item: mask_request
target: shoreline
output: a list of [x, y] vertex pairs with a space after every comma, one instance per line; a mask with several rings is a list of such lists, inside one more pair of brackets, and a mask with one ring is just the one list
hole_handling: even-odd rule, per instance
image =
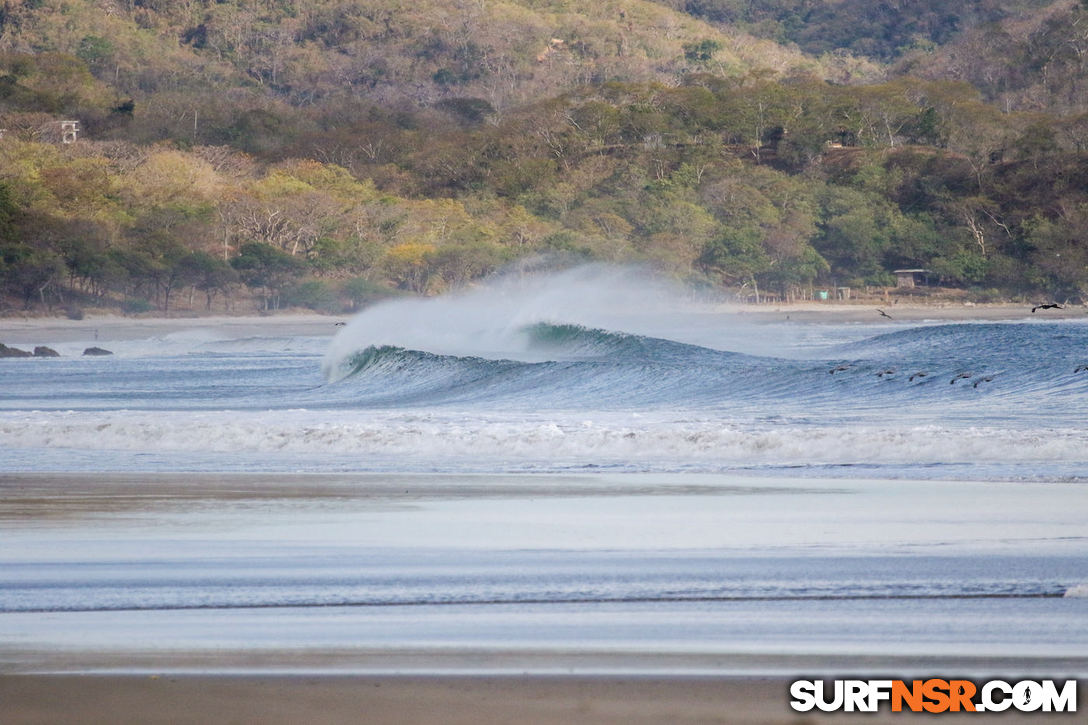
[[[858, 303], [816, 302], [730, 306], [724, 309], [742, 319], [770, 322], [787, 320], [798, 322], [824, 322], [833, 323], [856, 322], [886, 323], [931, 321], [938, 322], [1042, 320], [1084, 319], [1088, 313], [1088, 307], [1068, 305], [1063, 310], [1046, 310], [1032, 313], [1032, 305], [1016, 303], [963, 303], [936, 301], [930, 305], [912, 302], [902, 304], [875, 302]], [[882, 318], [878, 310], [883, 310], [890, 318]]]
[[[81, 320], [71, 320], [62, 316], [0, 316], [0, 342], [15, 346], [46, 342], [100, 341], [126, 341], [201, 329], [213, 329], [244, 337], [272, 333], [295, 336], [332, 337], [339, 329], [337, 323], [351, 320], [357, 313], [334, 315], [305, 312], [288, 312], [271, 315], [230, 315], [147, 317], [130, 317], [111, 314], [89, 315]], [[912, 303], [893, 305], [874, 303], [803, 302], [788, 304], [743, 305], [739, 304], [708, 304], [691, 306], [690, 313], [695, 316], [713, 315], [756, 324], [792, 323], [841, 324], [865, 323], [894, 325], [912, 323], [1082, 320], [1088, 318], [1088, 307], [1069, 306], [1062, 310], [1046, 310], [1033, 314], [1027, 304], [1004, 303], [994, 304], [946, 303], [922, 304]], [[883, 310], [890, 318], [882, 318], [878, 310]]]
[[272, 333], [281, 335], [331, 337], [339, 329], [335, 323], [350, 318], [315, 314], [288, 314], [280, 316], [227, 316], [217, 315], [205, 317], [129, 317], [106, 315], [99, 317], [89, 316], [82, 320], [70, 320], [64, 317], [0, 318], [0, 342], [14, 346], [45, 342], [110, 342], [137, 340], [194, 330], [212, 329], [243, 337], [249, 337]]
[[554, 677], [655, 679], [838, 677], [928, 677], [940, 673], [979, 679], [999, 677], [1007, 679], [1088, 677], [1088, 655], [1062, 654], [1053, 655], [945, 654], [812, 651], [783, 652], [737, 649], [733, 651], [653, 650], [625, 646], [575, 649], [570, 646], [516, 647], [458, 645], [396, 646], [381, 647], [311, 647], [292, 649], [250, 649], [231, 647], [204, 649], [104, 649], [91, 651], [45, 647], [8, 650], [0, 675], [29, 677], [100, 676], [127, 677], [153, 676], [266, 677], [380, 677], [459, 678], [520, 676], [542, 678]]

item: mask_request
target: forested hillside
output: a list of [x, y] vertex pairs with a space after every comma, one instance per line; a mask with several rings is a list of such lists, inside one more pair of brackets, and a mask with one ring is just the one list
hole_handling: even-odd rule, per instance
[[[139, 311], [259, 304], [341, 310], [396, 292], [432, 293], [473, 280], [519, 257], [539, 254], [648, 263], [674, 275], [753, 294], [802, 295], [816, 286], [892, 285], [894, 268], [921, 267], [980, 300], [1028, 294], [1076, 300], [1088, 293], [1088, 130], [1078, 44], [1085, 35], [1088, 7], [1024, 2], [897, 4], [889, 14], [864, 14], [848, 0], [821, 2], [798, 3], [506, 1], [418, 2], [170, 1], [5, 0], [0, 6], [0, 228], [0, 282], [5, 306], [15, 308], [104, 305]], [[63, 144], [60, 121], [79, 121], [79, 141]], [[1034, 60], [1015, 72], [1014, 47]]]
[[1088, 2], [1070, 0], [1051, 4], [1007, 21], [976, 26], [957, 36], [948, 44], [928, 54], [915, 53], [906, 55], [895, 68], [896, 74], [909, 74], [936, 79], [962, 80], [973, 84], [987, 100], [1004, 110], [1036, 111], [1068, 115], [1088, 112]]
[[738, 27], [755, 34], [785, 43], [793, 43], [806, 53], [817, 54], [846, 50], [856, 54], [884, 61], [891, 61], [912, 50], [931, 49], [944, 44], [970, 29], [1026, 18], [1051, 4], [1050, 0], [856, 0], [659, 0], [662, 4], [725, 27]]

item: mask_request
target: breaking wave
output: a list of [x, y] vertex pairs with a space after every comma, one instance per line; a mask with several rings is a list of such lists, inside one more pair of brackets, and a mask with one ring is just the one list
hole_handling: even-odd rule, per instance
[[1052, 417], [1056, 411], [1068, 411], [1069, 396], [1088, 392], [1088, 374], [1076, 375], [1068, 355], [1042, 356], [1040, 352], [1057, 342], [1088, 346], [1088, 326], [1060, 332], [1039, 325], [953, 325], [913, 328], [825, 350], [827, 357], [804, 359], [748, 355], [639, 334], [568, 324], [537, 322], [511, 332], [522, 340], [519, 354], [512, 357], [446, 354], [394, 345], [368, 346], [342, 358], [339, 388], [355, 404], [365, 406], [504, 404], [512, 408], [662, 408], [727, 410], [735, 414], [756, 414], [772, 406], [776, 414], [798, 417], [847, 412], [869, 417], [890, 409], [919, 420], [935, 412], [970, 422], [984, 422], [989, 405], [1011, 406], [1026, 419]]
[[550, 415], [380, 412], [340, 413], [329, 421], [325, 411], [279, 411], [273, 419], [259, 412], [175, 413], [166, 419], [150, 412], [31, 414], [0, 418], [0, 444], [11, 450], [59, 449], [156, 453], [224, 454], [245, 462], [247, 454], [268, 463], [265, 454], [282, 454], [288, 457], [331, 456], [355, 470], [527, 470], [552, 471], [606, 468], [637, 471], [714, 471], [747, 468], [865, 467], [953, 478], [982, 466], [1001, 466], [1013, 476], [1029, 477], [1055, 471], [1064, 477], [1086, 469], [1084, 433], [1055, 430], [1014, 431], [995, 427], [952, 428], [938, 425], [900, 427], [812, 425], [785, 421], [725, 421], [706, 418], [623, 414]]

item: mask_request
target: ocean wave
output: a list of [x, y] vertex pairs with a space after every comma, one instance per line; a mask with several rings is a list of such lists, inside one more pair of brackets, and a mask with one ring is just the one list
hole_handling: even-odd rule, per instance
[[595, 354], [631, 351], [632, 348], [644, 348], [645, 338], [641, 336], [572, 324], [539, 322], [520, 328], [528, 338], [530, 346], [546, 350], [567, 352], [583, 350]]
[[342, 366], [354, 387], [352, 400], [360, 406], [505, 404], [513, 408], [628, 408], [681, 407], [695, 409], [770, 406], [785, 415], [849, 413], [877, 416], [880, 410], [911, 410], [917, 416], [954, 415], [963, 420], [985, 421], [989, 411], [1015, 409], [1017, 416], [1046, 418], [1066, 414], [1074, 397], [1088, 395], [1088, 374], [1077, 375], [1066, 349], [1083, 335], [1088, 345], [1088, 327], [1051, 328], [1040, 324], [955, 324], [898, 331], [830, 349], [841, 356], [807, 360], [747, 355], [650, 336], [569, 323], [537, 322], [519, 328], [529, 359], [441, 354], [394, 345], [370, 346], [343, 358]]
[[1088, 374], [1075, 375], [1079, 351], [1088, 347], [1088, 325], [1073, 323], [962, 323], [901, 327], [857, 341], [781, 351], [746, 344], [743, 337], [773, 337], [794, 328], [744, 325], [732, 318], [715, 318], [714, 334], [692, 334], [693, 310], [667, 295], [655, 294], [649, 306], [644, 285], [587, 268], [524, 283], [514, 280], [441, 298], [395, 302], [367, 310], [351, 321], [331, 343], [322, 365], [327, 381], [346, 384], [327, 386], [328, 405], [367, 408], [464, 406], [525, 411], [554, 409], [723, 411], [730, 415], [760, 413], [818, 417], [850, 424], [889, 415], [919, 420], [954, 417], [957, 423], [984, 423], [994, 416], [1076, 425], [1077, 400], [1088, 404]]
[[783, 602], [881, 600], [1047, 599], [1062, 597], [1059, 589], [1025, 586], [1020, 590], [997, 586], [993, 591], [977, 587], [950, 590], [919, 586], [839, 587], [829, 591], [782, 587], [760, 591], [729, 591], [720, 586], [688, 591], [616, 591], [615, 585], [601, 591], [586, 587], [573, 591], [488, 592], [434, 591], [384, 596], [373, 586], [310, 586], [305, 590], [294, 590], [277, 582], [279, 591], [272, 591], [272, 584], [253, 589], [235, 584], [225, 587], [178, 587], [171, 592], [143, 591], [139, 587], [99, 591], [82, 588], [72, 592], [44, 592], [39, 588], [26, 595], [17, 591], [8, 596], [11, 602], [0, 600], [0, 613], [32, 613], [302, 608], [503, 605], [642, 603]]
[[490, 360], [478, 357], [463, 357], [437, 354], [387, 345], [368, 347], [349, 357], [348, 361], [351, 371], [349, 376], [358, 375], [368, 372], [391, 373], [404, 377], [424, 375], [432, 375], [436, 372], [465, 372], [486, 368], [490, 370], [504, 369], [519, 364], [513, 361], [501, 360]]
[[1088, 325], [1077, 322], [1063, 321], [1057, 323], [1005, 322], [990, 323], [974, 322], [917, 326], [885, 333], [837, 346], [838, 353], [876, 359], [915, 359], [923, 361], [956, 361], [970, 364], [985, 360], [995, 365], [1013, 366], [1031, 363], [1038, 365], [1053, 361], [1065, 367], [1066, 360], [1050, 355], [1052, 351], [1064, 349], [1083, 349], [1088, 343]]
[[631, 465], [648, 470], [675, 470], [693, 467], [844, 465], [943, 465], [1041, 463], [1084, 463], [1088, 446], [1088, 430], [1015, 430], [979, 427], [915, 426], [821, 426], [787, 423], [758, 425], [700, 419], [672, 419], [593, 414], [546, 417], [372, 413], [352, 416], [339, 413], [335, 422], [322, 421], [318, 411], [277, 411], [276, 415], [232, 411], [171, 414], [168, 419], [151, 413], [135, 412], [6, 415], [0, 422], [0, 447], [11, 449], [55, 449], [172, 452], [337, 454], [356, 457], [362, 463], [370, 457], [396, 457], [417, 467], [475, 458], [515, 467], [523, 462], [556, 466]]
[[[345, 360], [370, 347], [392, 346], [444, 355], [537, 362], [554, 357], [555, 349], [547, 341], [565, 343], [569, 354], [577, 354], [571, 337], [580, 338], [580, 345], [637, 344], [636, 334], [646, 334], [648, 328], [665, 329], [649, 319], [659, 314], [678, 320], [692, 309], [690, 294], [640, 270], [599, 265], [589, 265], [560, 272], [523, 276], [518, 273], [492, 280], [486, 284], [436, 298], [399, 300], [376, 305], [361, 313], [344, 326], [329, 345], [322, 368], [330, 382], [352, 372]], [[607, 333], [621, 336], [590, 341], [597, 331], [622, 330], [633, 335], [622, 339], [623, 333]], [[555, 325], [551, 331], [537, 325]]]
[[1069, 587], [1064, 593], [1064, 597], [1069, 598], [1088, 598], [1088, 582]]

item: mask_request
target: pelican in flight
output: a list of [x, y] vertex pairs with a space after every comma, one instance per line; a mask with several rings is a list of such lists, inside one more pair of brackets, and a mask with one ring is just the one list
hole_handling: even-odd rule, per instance
[[889, 368], [884, 370], [877, 373], [876, 372], [876, 376], [882, 378], [886, 375], [892, 375], [896, 373], [896, 368]]
[[928, 371], [918, 371], [909, 376], [908, 382], [912, 382], [916, 378], [922, 378], [928, 375]]
[[876, 311], [883, 317], [889, 319], [893, 319], [893, 318], [881, 309], [877, 309]]
[[851, 366], [848, 364], [841, 364], [829, 370], [829, 374], [833, 374], [836, 372], [844, 371], [850, 369]]
[[992, 376], [985, 376], [987, 377], [980, 378], [973, 383], [973, 388], [977, 388], [981, 383], [993, 381], [994, 377]]
[[950, 380], [950, 384], [954, 384], [957, 380], [964, 379], [972, 377], [972, 372], [964, 372], [958, 374]]
[[1035, 313], [1039, 309], [1065, 309], [1062, 305], [1055, 303], [1045, 303], [1047, 304], [1038, 305], [1032, 308], [1032, 313]]
[[1074, 371], [1074, 374], [1078, 373], [1082, 371], [1088, 371], [1088, 364], [1078, 366]]

